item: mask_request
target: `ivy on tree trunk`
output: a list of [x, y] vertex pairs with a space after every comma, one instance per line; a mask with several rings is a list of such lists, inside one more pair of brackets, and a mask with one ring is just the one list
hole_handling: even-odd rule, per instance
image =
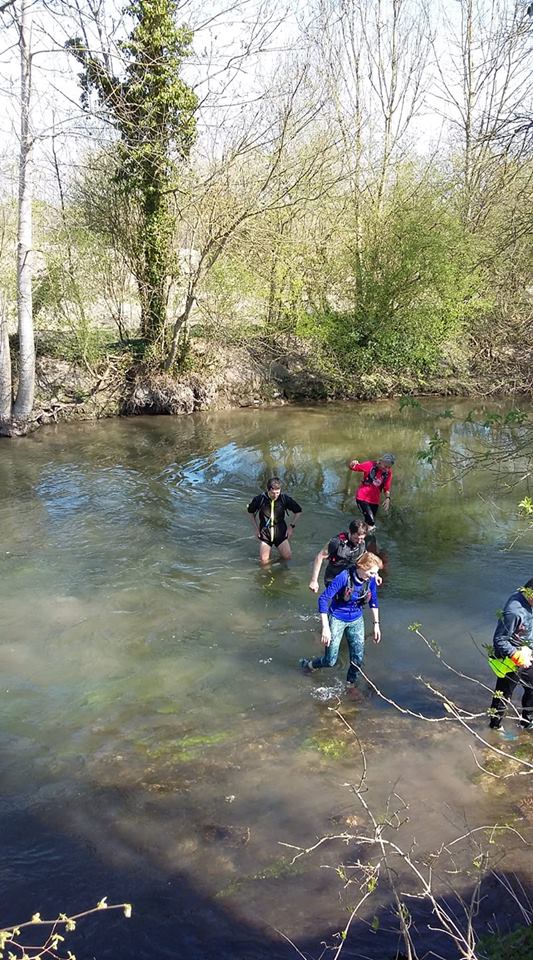
[[105, 116], [118, 131], [116, 185], [136, 204], [138, 213], [135, 241], [135, 271], [141, 307], [141, 331], [143, 338], [163, 356], [169, 284], [178, 271], [172, 245], [176, 221], [169, 201], [177, 184], [180, 163], [187, 159], [195, 139], [197, 97], [180, 76], [183, 61], [191, 54], [192, 33], [186, 26], [176, 26], [177, 0], [134, 0], [127, 11], [132, 21], [132, 28], [128, 38], [121, 45], [125, 66], [121, 77], [113, 75], [105, 59], [96, 57], [79, 38], [71, 40], [67, 45], [82, 66], [82, 103], [88, 107], [90, 93], [95, 92]]

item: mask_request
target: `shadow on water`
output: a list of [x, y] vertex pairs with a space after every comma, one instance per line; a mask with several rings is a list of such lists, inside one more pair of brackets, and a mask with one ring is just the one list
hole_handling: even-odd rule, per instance
[[[348, 897], [344, 911], [339, 910], [338, 893], [331, 884], [330, 912], [335, 919], [325, 929], [309, 921], [309, 932], [290, 944], [258, 915], [251, 923], [218, 900], [201, 893], [184, 874], [151, 865], [147, 851], [133, 843], [121, 850], [114, 848], [112, 809], [118, 818], [123, 801], [130, 804], [132, 800], [114, 792], [93, 795], [90, 811], [80, 812], [79, 832], [65, 836], [59, 826], [60, 810], [51, 811], [48, 824], [28, 811], [12, 810], [2, 815], [3, 830], [2, 919], [6, 924], [23, 921], [38, 909], [43, 917], [87, 909], [105, 895], [110, 903], [133, 901], [133, 917], [128, 920], [114, 913], [102, 913], [80, 922], [63, 946], [80, 957], [116, 960], [151, 960], [155, 958], [193, 958], [197, 960], [291, 960], [299, 955], [315, 959], [323, 954], [324, 943], [336, 948], [340, 943], [338, 932], [353, 906]], [[341, 955], [354, 960], [401, 960], [405, 956], [399, 935], [395, 904], [390, 896], [382, 894], [378, 905], [365, 920], [353, 921]], [[518, 906], [504, 891], [505, 886], [524, 900], [519, 875], [502, 873], [484, 879], [474, 914], [474, 926], [478, 934], [504, 933], [525, 922]], [[459, 954], [447, 935], [438, 931], [438, 921], [427, 903], [406, 899], [411, 913], [411, 929], [420, 954], [455, 960]], [[436, 901], [462, 925], [465, 913], [459, 899], [451, 894]], [[471, 899], [474, 887], [459, 890], [464, 903]], [[266, 876], [261, 881], [263, 894], [275, 880]], [[99, 834], [95, 844], [89, 838], [95, 830]], [[99, 850], [107, 847], [108, 856], [100, 857]]]

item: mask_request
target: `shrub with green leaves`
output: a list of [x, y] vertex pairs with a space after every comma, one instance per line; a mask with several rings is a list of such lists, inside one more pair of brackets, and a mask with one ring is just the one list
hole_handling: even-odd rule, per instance
[[[474, 266], [474, 241], [465, 232], [444, 185], [413, 181], [408, 176], [404, 182], [396, 184], [380, 210], [367, 206], [362, 235], [358, 244], [348, 244], [334, 297], [330, 297], [330, 309], [316, 317], [316, 331], [332, 347], [348, 369], [358, 373], [376, 365], [392, 371], [424, 372], [434, 369], [441, 357], [444, 343], [460, 336], [473, 318], [488, 305], [482, 294], [481, 276]], [[340, 286], [344, 273], [344, 291]], [[336, 295], [339, 305], [333, 302]]]

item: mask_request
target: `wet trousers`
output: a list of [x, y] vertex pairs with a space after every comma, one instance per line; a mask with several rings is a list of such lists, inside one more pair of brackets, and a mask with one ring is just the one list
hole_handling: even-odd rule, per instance
[[522, 723], [528, 723], [533, 721], [533, 666], [526, 669], [521, 669], [498, 678], [495, 689], [495, 693], [491, 705], [492, 715], [489, 726], [493, 729], [497, 729], [501, 726], [506, 710], [506, 703], [510, 702], [516, 686], [520, 683], [523, 687], [522, 706]]
[[314, 658], [311, 664], [313, 668], [332, 667], [336, 665], [342, 637], [346, 635], [350, 657], [350, 663], [347, 675], [347, 682], [353, 683], [357, 678], [358, 668], [362, 665], [364, 654], [364, 621], [362, 616], [356, 620], [351, 622], [341, 621], [330, 614], [328, 618], [331, 632], [331, 642], [325, 649], [323, 656]]

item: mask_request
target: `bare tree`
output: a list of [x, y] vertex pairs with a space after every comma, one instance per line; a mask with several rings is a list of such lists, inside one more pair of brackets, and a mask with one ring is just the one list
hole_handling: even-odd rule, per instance
[[32, 310], [32, 288], [33, 266], [32, 233], [33, 159], [34, 139], [31, 120], [32, 92], [32, 53], [31, 46], [32, 26], [29, 0], [20, 0], [20, 7], [13, 6], [8, 9], [17, 31], [20, 62], [20, 130], [17, 252], [17, 295], [19, 352], [18, 361], [18, 384], [14, 403], [11, 403], [12, 392], [11, 367], [5, 303], [2, 304], [0, 347], [0, 395], [2, 399], [0, 411], [0, 435], [9, 435], [26, 433], [33, 407], [35, 384], [35, 349]]
[[32, 308], [33, 255], [32, 242], [33, 154], [34, 141], [31, 123], [32, 71], [30, 0], [20, 0], [20, 14], [18, 20], [21, 75], [20, 96], [21, 122], [20, 136], [18, 229], [17, 252], [17, 291], [18, 313], [19, 355], [18, 386], [13, 412], [14, 419], [23, 425], [27, 422], [33, 408], [35, 384], [35, 351]]
[[271, 93], [263, 95], [255, 105], [246, 127], [235, 131], [219, 158], [215, 158], [188, 197], [177, 195], [188, 248], [196, 250], [197, 258], [189, 271], [182, 309], [174, 320], [172, 344], [166, 364], [167, 370], [175, 361], [181, 331], [186, 327], [202, 282], [229, 244], [254, 221], [276, 214], [287, 224], [298, 209], [325, 197], [339, 182], [342, 177], [335, 165], [336, 145], [328, 136], [319, 136], [316, 125], [323, 104], [308, 83], [307, 67], [296, 65], [279, 94], [278, 103], [272, 108]]
[[444, 115], [458, 135], [461, 146], [461, 171], [463, 191], [463, 215], [465, 224], [475, 229], [483, 224], [502, 191], [521, 171], [515, 160], [527, 149], [527, 137], [514, 136], [521, 130], [525, 134], [524, 107], [531, 103], [530, 48], [531, 23], [522, 4], [518, 3], [510, 5], [502, 0], [459, 0], [455, 10], [459, 15], [454, 18], [446, 9], [442, 14], [447, 43], [443, 51], [442, 36], [438, 33], [433, 45], [440, 84], [440, 101]]

